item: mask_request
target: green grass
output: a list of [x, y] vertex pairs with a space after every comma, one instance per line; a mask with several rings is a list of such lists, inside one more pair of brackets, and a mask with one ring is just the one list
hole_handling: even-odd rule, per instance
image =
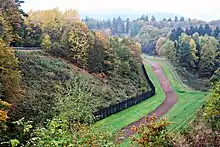
[[195, 114], [195, 113], [203, 104], [205, 100], [206, 96], [207, 93], [203, 92], [186, 89], [178, 80], [178, 78], [172, 72], [167, 62], [167, 61], [152, 59], [148, 59], [159, 63], [163, 69], [164, 72], [178, 96], [178, 100], [177, 104], [163, 117], [168, 117], [171, 122], [173, 122], [173, 123], [169, 128], [170, 131], [179, 131], [184, 128], [187, 127], [188, 123], [194, 118]]
[[164, 101], [165, 97], [165, 95], [161, 87], [160, 88], [160, 84], [151, 67], [147, 65], [146, 64], [146, 69], [151, 80], [155, 86], [156, 90], [156, 95], [146, 100], [141, 103], [122, 111], [116, 114], [110, 116], [100, 121], [99, 121], [93, 126], [97, 128], [97, 129], [100, 128], [106, 127], [110, 129], [108, 130], [115, 133], [117, 132], [121, 130], [121, 129], [145, 116], [152, 111], [157, 107]]
[[[170, 121], [174, 123], [169, 127], [170, 132], [171, 131], [179, 131], [184, 128], [187, 127], [188, 123], [194, 118], [195, 114], [196, 111], [202, 106], [204, 102], [206, 97], [206, 93], [205, 92], [195, 91], [188, 88], [179, 81], [179, 79], [176, 74], [173, 74], [169, 66], [167, 61], [149, 58], [148, 60], [151, 60], [160, 64], [163, 69], [164, 72], [178, 96], [178, 102], [174, 106], [164, 117], [168, 117]], [[164, 93], [160, 86], [159, 82], [151, 67], [149, 65], [145, 65], [146, 69], [150, 78], [154, 84], [156, 89], [157, 94], [153, 97], [137, 105], [127, 109], [123, 111], [98, 122], [93, 126], [99, 128], [106, 126], [110, 127], [109, 131], [114, 132], [116, 132], [130, 124], [145, 116], [154, 109], [161, 104], [165, 97]], [[123, 142], [120, 146], [129, 146], [130, 140], [128, 139]]]
[[[174, 106], [164, 117], [168, 117], [170, 122], [174, 123], [167, 129], [170, 131], [179, 131], [187, 127], [188, 123], [194, 118], [197, 110], [202, 106], [204, 102], [206, 97], [206, 93], [204, 92], [197, 91], [191, 90], [184, 85], [183, 85], [179, 82], [179, 78], [174, 74], [172, 72], [169, 66], [167, 61], [149, 58], [147, 59], [159, 63], [172, 86], [178, 96], [178, 102]], [[120, 144], [121, 147], [128, 146], [129, 146], [130, 142], [130, 139], [126, 139], [125, 141]], [[149, 73], [149, 68], [147, 70]]]

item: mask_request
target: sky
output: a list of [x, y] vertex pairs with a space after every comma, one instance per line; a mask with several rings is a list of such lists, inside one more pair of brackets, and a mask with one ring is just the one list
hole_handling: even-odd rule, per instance
[[26, 0], [22, 7], [26, 12], [30, 10], [39, 10], [50, 9], [58, 7], [62, 10], [69, 9], [74, 9], [79, 11], [79, 13], [87, 11], [90, 12], [97, 12], [105, 10], [125, 10], [129, 10], [143, 12], [144, 14], [149, 13], [159, 13], [164, 12], [169, 13], [173, 13], [187, 17], [200, 19], [208, 21], [213, 20], [220, 19], [220, 0]]

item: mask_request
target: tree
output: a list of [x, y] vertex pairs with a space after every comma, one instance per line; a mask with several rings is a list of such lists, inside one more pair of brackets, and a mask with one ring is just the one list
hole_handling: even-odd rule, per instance
[[179, 64], [187, 68], [196, 68], [196, 66], [198, 62], [197, 51], [196, 46], [196, 42], [190, 37], [192, 36], [189, 36], [184, 33], [183, 32], [179, 39], [179, 47], [177, 51], [177, 55], [179, 62]]
[[125, 22], [126, 22], [125, 29], [125, 31], [128, 35], [130, 30], [131, 24], [130, 19], [128, 17]]
[[118, 16], [116, 23], [116, 33], [120, 33], [118, 34], [123, 33], [124, 27], [124, 21], [119, 17]]
[[215, 70], [215, 59], [216, 55], [217, 41], [213, 38], [211, 38], [207, 40], [209, 42], [206, 42], [203, 46], [202, 44], [201, 55], [200, 61], [198, 65], [199, 67], [199, 73], [201, 77], [206, 77], [210, 78], [213, 74]]
[[31, 23], [37, 24], [41, 24], [41, 28], [43, 32], [44, 33], [48, 34], [51, 38], [51, 41], [54, 42], [58, 42], [62, 39], [61, 37], [65, 30], [72, 22], [79, 21], [79, 17], [77, 12], [74, 10], [67, 10], [63, 12], [62, 12], [57, 8], [50, 10], [31, 11], [29, 13], [28, 12], [29, 16], [27, 19], [28, 22]]
[[133, 37], [137, 35], [141, 28], [141, 25], [137, 22], [133, 23], [132, 23], [130, 36]]
[[189, 54], [190, 58], [189, 56], [190, 60], [190, 64], [192, 68], [195, 68], [198, 62], [199, 57], [198, 59], [197, 54], [196, 42], [192, 39], [190, 39], [189, 43], [190, 47], [190, 51]]
[[184, 33], [183, 32], [179, 38], [179, 46], [177, 50], [177, 56], [179, 64], [184, 67], [188, 67], [190, 62], [190, 54], [189, 56], [190, 49], [190, 45], [189, 43], [190, 37]]
[[140, 19], [141, 20], [145, 20], [145, 15], [142, 15]]
[[196, 33], [196, 31], [194, 27], [192, 26], [190, 26], [189, 33], [190, 37], [191, 36], [195, 33]]
[[20, 86], [21, 75], [18, 69], [18, 61], [15, 56], [13, 50], [6, 45], [3, 40], [0, 40], [0, 82], [2, 86], [2, 93], [5, 97], [3, 100], [14, 104], [22, 100], [23, 96], [23, 92]]
[[40, 24], [38, 23], [28, 22], [30, 21], [26, 20], [24, 26], [24, 30], [25, 34], [23, 38], [23, 46], [28, 47], [33, 47], [40, 46], [43, 35], [43, 31]]
[[176, 50], [174, 44], [175, 43], [169, 40], [168, 40], [162, 45], [161, 50], [161, 55], [163, 55], [169, 60], [172, 62], [176, 61]]
[[166, 42], [166, 38], [165, 37], [161, 37], [157, 40], [156, 47], [156, 52], [160, 57], [161, 53], [161, 48], [164, 44]]
[[190, 30], [187, 28], [186, 27], [185, 33], [188, 35], [190, 35]]
[[24, 33], [23, 22], [23, 18], [27, 16], [23, 11], [24, 10], [20, 9], [21, 3], [24, 3], [24, 1], [16, 0], [17, 1], [11, 0], [2, 0], [0, 4], [0, 6], [1, 12], [7, 23], [8, 27], [12, 27], [13, 29], [11, 31], [13, 39], [10, 43], [15, 46], [21, 43], [21, 38], [23, 37]]
[[196, 44], [196, 49], [197, 51], [196, 56], [198, 57], [198, 61], [197, 65], [199, 63], [200, 57], [200, 53], [201, 49], [200, 45], [199, 32], [198, 34], [197, 32], [193, 34], [192, 37]]
[[115, 34], [117, 31], [117, 27], [116, 18], [113, 18], [112, 22], [112, 26], [111, 30], [114, 35], [115, 35]]
[[175, 41], [179, 40], [179, 36], [184, 32], [182, 28], [178, 27], [177, 29], [173, 29], [170, 36], [170, 40], [174, 41], [177, 40]]
[[164, 16], [163, 21], [167, 21], [167, 20]]
[[69, 49], [70, 55], [69, 53], [69, 58], [79, 66], [82, 67], [86, 67], [87, 65], [87, 58], [89, 46], [88, 28], [87, 27], [84, 23], [80, 21], [76, 21], [71, 24], [71, 30], [68, 35], [68, 44], [70, 51]]
[[178, 22], [178, 18], [179, 17], [175, 16], [175, 22]]
[[220, 33], [220, 30], [218, 26], [217, 26], [215, 30], [214, 31], [214, 37], [217, 38]]
[[184, 22], [184, 17], [181, 17], [180, 20], [180, 22]]
[[49, 51], [51, 47], [52, 43], [51, 42], [50, 36], [48, 34], [44, 34], [42, 40], [41, 45], [42, 49], [46, 49], [44, 50]]
[[1, 39], [8, 43], [9, 45], [13, 40], [13, 32], [12, 34], [13, 29], [11, 25], [9, 23], [4, 17], [4, 16], [0, 11], [0, 39]]
[[205, 33], [204, 29], [202, 25], [200, 25], [198, 29], [198, 31], [199, 35], [203, 35], [201, 36], [205, 35]]
[[172, 19], [170, 18], [169, 17], [168, 22], [172, 22]]
[[91, 46], [89, 51], [88, 58], [88, 68], [90, 72], [95, 73], [104, 73], [105, 75], [109, 75], [111, 71], [112, 69], [113, 71], [113, 51], [111, 47], [110, 48], [110, 43], [109, 38], [102, 33], [100, 32], [95, 32], [94, 41], [94, 46]]
[[147, 14], [145, 17], [145, 21], [147, 21], [148, 23], [149, 19]]
[[156, 19], [152, 14], [151, 20], [152, 22], [156, 21]]
[[210, 36], [212, 32], [212, 30], [208, 24], [206, 24], [204, 28], [204, 33]]

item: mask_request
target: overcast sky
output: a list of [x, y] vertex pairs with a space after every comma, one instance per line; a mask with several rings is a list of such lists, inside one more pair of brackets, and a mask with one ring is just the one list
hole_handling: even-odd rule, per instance
[[78, 10], [79, 12], [84, 11], [96, 11], [102, 9], [109, 9], [107, 10], [116, 9], [129, 9], [137, 11], [146, 12], [164, 12], [173, 13], [181, 15], [188, 17], [207, 20], [220, 19], [220, 0], [25, 0], [25, 4], [22, 5], [22, 8], [26, 11], [27, 11], [31, 9], [35, 10], [44, 9], [51, 9], [57, 7], [59, 7], [61, 10], [70, 9], [70, 8]]

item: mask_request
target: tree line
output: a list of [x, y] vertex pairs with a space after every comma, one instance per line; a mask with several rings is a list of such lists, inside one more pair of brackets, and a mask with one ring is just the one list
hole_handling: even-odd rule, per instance
[[[91, 146], [104, 144], [103, 137], [108, 138], [105, 143], [110, 142], [112, 145], [113, 139], [113, 135], [107, 132], [98, 132], [89, 127], [87, 123], [92, 123], [94, 118], [92, 114], [93, 110], [108, 104], [114, 104], [119, 101], [136, 95], [148, 90], [148, 86], [144, 78], [141, 74], [140, 67], [142, 62], [140, 57], [141, 49], [140, 44], [130, 39], [121, 39], [110, 36], [105, 32], [90, 30], [85, 23], [80, 20], [77, 11], [73, 10], [69, 10], [62, 12], [57, 9], [38, 11], [32, 11], [25, 15], [20, 9], [20, 1], [5, 0], [1, 5], [0, 18], [0, 91], [0, 125], [2, 129], [0, 131], [0, 141], [3, 146], [15, 146], [19, 145], [32, 146], [37, 145], [44, 146], [50, 144], [55, 141], [54, 138], [59, 138], [57, 144], [62, 146], [68, 144], [75, 146], [90, 144]], [[40, 81], [46, 82], [40, 75], [44, 75], [46, 71], [39, 71], [39, 77], [36, 76], [31, 79], [33, 73], [27, 73], [30, 68], [30, 72], [35, 68], [39, 69], [41, 66], [35, 65], [40, 63], [44, 67], [50, 63], [40, 60], [39, 58], [35, 59], [24, 55], [16, 54], [10, 46], [24, 46], [28, 47], [35, 46], [41, 46], [43, 51], [49, 55], [58, 58], [62, 58], [62, 61], [67, 61], [77, 67], [88, 72], [94, 79], [102, 81], [107, 86], [102, 89], [99, 84], [97, 90], [89, 90], [95, 87], [93, 82], [87, 83], [76, 78], [72, 77], [69, 81], [64, 84], [65, 79], [70, 78], [66, 71], [59, 71], [58, 75], [62, 78], [56, 79], [54, 84], [49, 85], [35, 82], [35, 80], [40, 77]], [[41, 87], [50, 89], [51, 91], [45, 93]], [[33, 84], [40, 91], [34, 91]], [[25, 81], [27, 75], [29, 75], [29, 81]], [[104, 89], [114, 86], [114, 90], [110, 89]], [[32, 94], [28, 88], [33, 88]], [[52, 130], [57, 130], [52, 134], [50, 134]], [[51, 71], [52, 65], [47, 70]], [[58, 89], [62, 86], [62, 92]], [[118, 93], [118, 89], [124, 89]], [[101, 92], [105, 93], [105, 95], [96, 92]], [[26, 62], [31, 65], [25, 65]], [[86, 137], [82, 135], [86, 133]], [[20, 61], [25, 63], [18, 63]]]
[[197, 32], [190, 36], [185, 33], [181, 33], [181, 34], [178, 38], [178, 39], [173, 41], [173, 35], [171, 34], [168, 38], [164, 37], [159, 38], [156, 44], [156, 51], [158, 55], [164, 56], [169, 60], [174, 63], [178, 63], [181, 67], [186, 68], [188, 71], [193, 72], [197, 74], [202, 78], [211, 78], [214, 74], [219, 68], [219, 60], [220, 62], [219, 55], [219, 43], [214, 37], [206, 35], [204, 36], [200, 36]]

